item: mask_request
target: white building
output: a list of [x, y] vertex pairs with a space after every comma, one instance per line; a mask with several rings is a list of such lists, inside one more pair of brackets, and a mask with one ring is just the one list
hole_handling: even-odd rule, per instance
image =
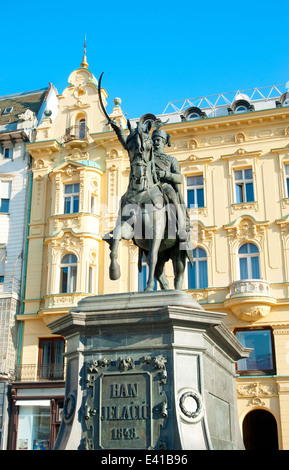
[[17, 353], [18, 335], [16, 324], [16, 314], [20, 312], [22, 307], [22, 292], [25, 284], [24, 271], [25, 266], [29, 200], [31, 179], [30, 164], [30, 156], [26, 149], [26, 143], [35, 140], [37, 129], [44, 117], [54, 118], [58, 110], [56, 89], [50, 84], [47, 88], [0, 97], [0, 449], [6, 448], [8, 417], [8, 411], [7, 394], [9, 379], [17, 361]]

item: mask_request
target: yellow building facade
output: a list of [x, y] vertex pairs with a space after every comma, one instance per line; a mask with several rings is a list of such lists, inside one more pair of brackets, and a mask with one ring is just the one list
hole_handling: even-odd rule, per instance
[[[193, 269], [188, 267], [183, 287], [207, 310], [224, 313], [223, 321], [245, 346], [254, 348], [250, 361], [238, 364], [237, 393], [240, 424], [246, 448], [268, 448], [289, 449], [289, 186], [289, 109], [286, 105], [286, 93], [277, 91], [277, 97], [254, 99], [236, 94], [233, 99], [222, 106], [198, 106], [194, 103], [157, 117], [165, 123], [162, 128], [171, 136], [171, 146], [166, 152], [178, 159], [183, 179], [183, 194], [190, 208], [195, 264]], [[59, 97], [58, 116], [52, 121], [48, 114], [38, 129], [36, 141], [27, 145], [32, 161], [33, 179], [29, 209], [29, 229], [23, 314], [18, 316], [20, 328], [20, 362], [12, 388], [15, 407], [13, 435], [10, 441], [11, 448], [32, 447], [41, 441], [51, 448], [57, 432], [64, 395], [64, 378], [59, 358], [65, 346], [61, 339], [51, 335], [48, 324], [66, 313], [84, 297], [91, 295], [136, 291], [142, 288], [138, 267], [138, 249], [129, 241], [122, 241], [119, 254], [121, 277], [116, 282], [109, 279], [109, 246], [101, 238], [115, 227], [120, 197], [127, 189], [129, 173], [129, 159], [101, 111], [97, 90], [98, 84], [84, 58], [82, 66], [71, 73], [67, 87]], [[50, 430], [47, 436], [26, 437], [28, 422], [34, 412], [34, 420], [42, 420]], [[121, 99], [115, 99], [113, 111], [110, 116], [125, 127], [126, 122], [121, 109]], [[168, 266], [165, 271], [173, 289], [173, 270]], [[106, 102], [107, 92], [101, 89], [102, 99]], [[145, 115], [141, 120], [157, 116]]]

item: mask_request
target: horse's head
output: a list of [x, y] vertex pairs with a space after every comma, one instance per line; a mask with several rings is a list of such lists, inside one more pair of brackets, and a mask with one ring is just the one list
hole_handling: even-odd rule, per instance
[[127, 138], [126, 144], [129, 155], [131, 167], [131, 181], [130, 188], [140, 191], [146, 189], [151, 182], [151, 164], [153, 148], [153, 143], [149, 132], [151, 128], [151, 122], [149, 121], [143, 124], [138, 122], [136, 128], [132, 129], [128, 120], [128, 126], [130, 133]]
[[126, 144], [129, 155], [130, 161], [132, 164], [136, 157], [144, 159], [146, 163], [151, 159], [152, 155], [153, 143], [150, 134], [151, 124], [150, 120], [143, 124], [138, 122], [136, 128], [132, 129], [129, 120], [128, 122], [128, 126], [130, 133], [127, 138]]

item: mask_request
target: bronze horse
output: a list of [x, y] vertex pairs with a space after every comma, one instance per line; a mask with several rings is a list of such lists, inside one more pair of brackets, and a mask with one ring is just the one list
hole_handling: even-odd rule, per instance
[[182, 289], [186, 260], [187, 256], [192, 265], [193, 259], [193, 254], [189, 245], [180, 242], [175, 234], [170, 233], [168, 221], [169, 217], [165, 199], [160, 182], [158, 181], [154, 166], [153, 142], [150, 135], [151, 121], [144, 124], [138, 123], [135, 129], [132, 129], [128, 120], [128, 128], [130, 132], [128, 136], [108, 115], [101, 100], [100, 89], [102, 74], [99, 81], [99, 96], [101, 107], [110, 124], [115, 131], [122, 145], [128, 153], [130, 161], [130, 172], [128, 189], [121, 199], [120, 210], [115, 229], [104, 236], [104, 240], [110, 244], [110, 278], [116, 281], [120, 276], [120, 267], [117, 261], [119, 244], [121, 239], [132, 240], [139, 248], [139, 270], [141, 270], [142, 256], [146, 259], [149, 270], [147, 285], [145, 290], [150, 291], [154, 289], [154, 278], [159, 282], [161, 289], [169, 289], [169, 284], [164, 272], [164, 266], [167, 261], [172, 260], [174, 271], [174, 289]]

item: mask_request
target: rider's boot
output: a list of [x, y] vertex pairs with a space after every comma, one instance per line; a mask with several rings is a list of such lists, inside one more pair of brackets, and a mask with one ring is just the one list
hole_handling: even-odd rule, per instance
[[185, 227], [182, 227], [178, 229], [178, 233], [177, 234], [180, 241], [183, 242], [187, 240], [189, 235], [187, 232]]

